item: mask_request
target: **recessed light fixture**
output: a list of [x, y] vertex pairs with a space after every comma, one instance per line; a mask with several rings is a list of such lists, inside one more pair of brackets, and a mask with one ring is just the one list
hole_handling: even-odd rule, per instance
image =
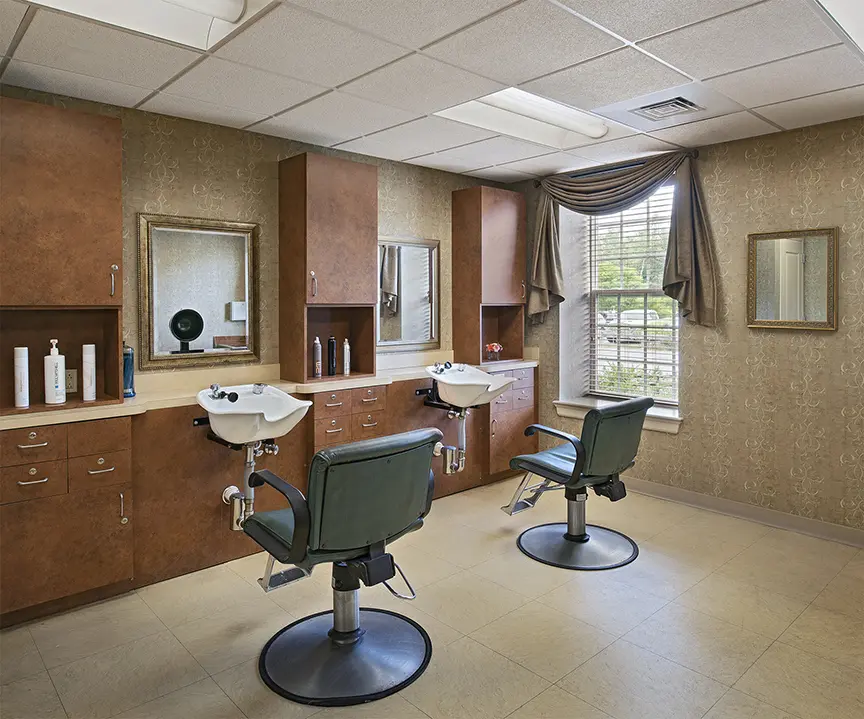
[[202, 50], [206, 50], [251, 19], [268, 4], [271, 0], [133, 0], [32, 0], [33, 4], [57, 10], [128, 30]]
[[549, 100], [516, 88], [507, 89], [434, 113], [442, 117], [561, 150], [583, 144], [585, 137], [596, 140], [605, 136], [609, 130], [608, 126], [597, 117], [560, 103]]

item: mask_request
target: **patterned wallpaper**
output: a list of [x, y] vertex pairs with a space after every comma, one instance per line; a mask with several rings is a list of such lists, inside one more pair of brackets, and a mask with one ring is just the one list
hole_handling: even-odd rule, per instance
[[142, 212], [252, 222], [260, 224], [259, 278], [261, 359], [263, 363], [278, 363], [278, 160], [308, 151], [336, 155], [379, 166], [379, 235], [429, 238], [440, 240], [441, 348], [452, 349], [450, 197], [452, 191], [480, 184], [481, 180], [416, 166], [342, 152], [250, 132], [7, 86], [3, 86], [2, 94], [79, 110], [121, 117], [123, 128], [123, 152], [124, 340], [138, 350], [137, 247], [137, 213]]
[[[851, 527], [864, 528], [864, 117], [712, 146], [702, 150], [697, 164], [717, 252], [721, 291], [721, 322], [715, 330], [686, 325], [682, 333], [681, 429], [678, 436], [645, 431], [634, 477]], [[747, 233], [840, 226], [839, 328], [837, 332], [754, 330], [746, 328], [746, 266]], [[558, 317], [554, 311], [544, 324], [528, 328], [527, 343], [541, 346], [541, 421], [577, 432], [579, 423], [558, 418], [551, 403], [558, 395]]]

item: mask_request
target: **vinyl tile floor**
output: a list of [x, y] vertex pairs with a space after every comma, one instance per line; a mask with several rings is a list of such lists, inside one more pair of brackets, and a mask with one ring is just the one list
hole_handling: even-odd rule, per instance
[[257, 676], [257, 656], [267, 639], [286, 623], [330, 606], [329, 572], [322, 565], [308, 579], [265, 596], [255, 582], [265, 566], [263, 553], [150, 586], [129, 594], [0, 632], [0, 715], [4, 719], [238, 719], [412, 719], [861, 719], [864, 715], [864, 550], [632, 493], [618, 504], [591, 496], [588, 520], [623, 531], [640, 543], [640, 558], [624, 568], [602, 572], [572, 572], [532, 562], [515, 549], [516, 536], [528, 526], [565, 518], [562, 496], [546, 496], [535, 509], [509, 518], [500, 511], [516, 484], [510, 480], [436, 501], [424, 528], [389, 547], [418, 592], [415, 602], [399, 602], [380, 587], [361, 589], [361, 604], [400, 611], [425, 626], [435, 646], [431, 664], [422, 677], [397, 695], [363, 706], [325, 710], [291, 703], [270, 692]]

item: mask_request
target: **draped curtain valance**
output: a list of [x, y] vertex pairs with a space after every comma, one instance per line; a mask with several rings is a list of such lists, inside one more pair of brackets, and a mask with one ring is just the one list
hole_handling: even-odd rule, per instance
[[560, 175], [541, 180], [529, 288], [528, 313], [542, 320], [549, 309], [564, 300], [557, 205], [581, 214], [596, 215], [622, 211], [646, 199], [674, 175], [676, 187], [663, 281], [663, 293], [677, 300], [683, 314], [689, 321], [706, 326], [716, 325], [716, 292], [715, 264], [710, 235], [692, 164], [695, 152], [676, 152], [592, 170], [572, 176]]

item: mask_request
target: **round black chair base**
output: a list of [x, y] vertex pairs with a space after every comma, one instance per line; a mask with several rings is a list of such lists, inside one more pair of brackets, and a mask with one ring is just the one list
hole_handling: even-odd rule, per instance
[[309, 616], [286, 627], [271, 638], [262, 651], [259, 661], [259, 673], [268, 688], [287, 699], [302, 704], [327, 707], [356, 705], [381, 699], [402, 690], [416, 680], [427, 669], [432, 653], [431, 639], [423, 628], [407, 617], [380, 609], [362, 608], [360, 625], [364, 633], [359, 641], [351, 645], [338, 646], [328, 635], [333, 626], [333, 612], [329, 611]]
[[553, 523], [533, 527], [522, 533], [517, 541], [517, 545], [524, 554], [544, 564], [566, 569], [591, 571], [618, 568], [635, 560], [638, 555], [638, 547], [630, 538], [614, 530], [590, 524], [586, 525], [587, 541], [581, 542], [567, 540], [564, 536], [567, 532], [567, 523]]

